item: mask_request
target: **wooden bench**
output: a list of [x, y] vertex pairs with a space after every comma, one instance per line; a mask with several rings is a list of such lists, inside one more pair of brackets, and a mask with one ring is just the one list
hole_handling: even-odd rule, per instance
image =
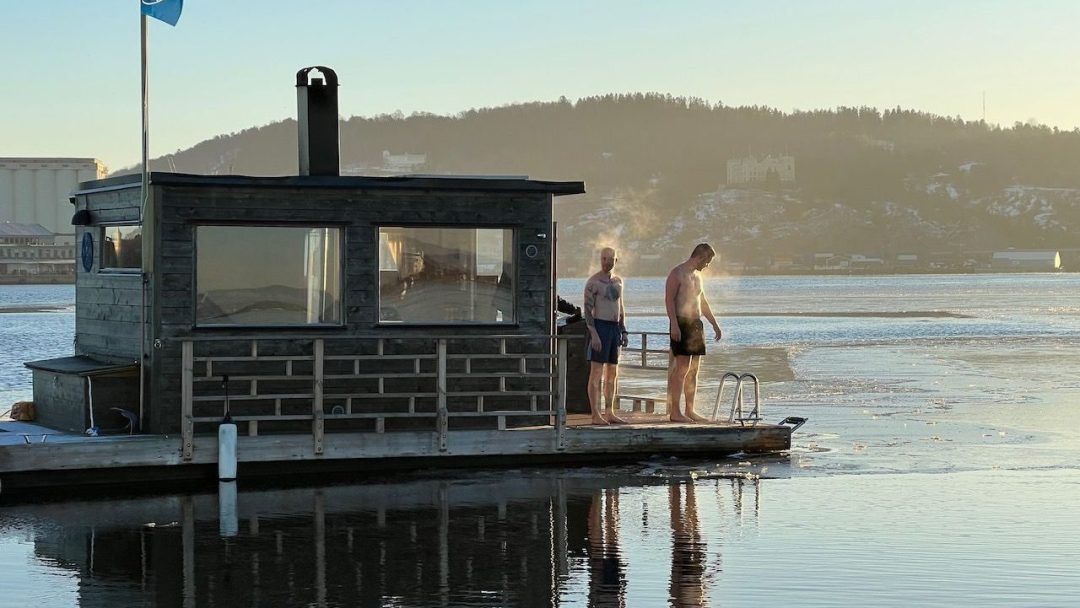
[[655, 413], [656, 403], [666, 403], [666, 397], [619, 394], [615, 396], [616, 408], [621, 410], [621, 405], [624, 399], [631, 401], [632, 411], [636, 412]]

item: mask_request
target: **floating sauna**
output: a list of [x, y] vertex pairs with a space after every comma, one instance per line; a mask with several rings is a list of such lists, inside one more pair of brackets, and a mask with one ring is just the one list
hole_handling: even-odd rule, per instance
[[214, 463], [216, 428], [227, 414], [240, 427], [240, 468], [249, 463], [454, 456], [559, 455], [650, 450], [717, 452], [785, 450], [790, 444], [790, 429], [782, 426], [680, 428], [672, 425], [593, 429], [599, 437], [566, 423], [566, 364], [568, 348], [583, 348], [579, 340], [554, 335], [555, 240], [552, 211], [554, 197], [584, 193], [584, 183], [540, 181], [519, 177], [414, 176], [366, 177], [339, 175], [337, 76], [322, 66], [297, 73], [300, 176], [276, 177], [151, 173], [144, 201], [139, 174], [82, 183], [72, 197], [80, 256], [77, 261], [75, 357], [32, 362], [36, 408], [51, 428], [79, 431], [94, 422], [98, 430], [128, 425], [141, 436], [118, 444], [111, 436], [75, 443], [35, 442], [35, 460], [0, 453], [0, 470], [126, 468]]

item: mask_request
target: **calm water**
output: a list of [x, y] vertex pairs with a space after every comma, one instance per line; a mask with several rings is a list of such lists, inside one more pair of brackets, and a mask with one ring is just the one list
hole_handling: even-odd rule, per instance
[[[711, 280], [710, 297], [724, 324], [725, 339], [707, 360], [699, 409], [714, 406], [715, 380], [725, 370], [756, 372], [763, 379], [766, 417], [808, 416], [789, 456], [756, 460], [737, 458], [693, 462], [651, 458], [618, 468], [542, 469], [427, 474], [285, 490], [240, 489], [234, 513], [221, 514], [218, 493], [0, 505], [0, 606], [434, 606], [761, 606], [1074, 606], [1080, 597], [1080, 433], [1074, 417], [1080, 402], [1080, 274], [864, 277], [778, 277]], [[0, 313], [0, 407], [30, 395], [30, 380], [21, 361], [70, 354], [74, 312]], [[627, 300], [634, 330], [663, 330], [661, 280], [629, 278]], [[0, 307], [71, 304], [71, 287], [1, 287]], [[624, 382], [641, 391], [660, 392], [655, 376], [628, 374]], [[563, 297], [579, 301], [580, 280], [560, 284]]]

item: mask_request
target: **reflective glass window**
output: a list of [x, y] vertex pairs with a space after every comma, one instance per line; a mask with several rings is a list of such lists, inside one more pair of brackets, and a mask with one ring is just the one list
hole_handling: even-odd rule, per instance
[[515, 303], [513, 255], [513, 230], [501, 228], [448, 228], [382, 227], [380, 231], [379, 273], [380, 277], [380, 321], [384, 323], [420, 323], [437, 324], [478, 323], [513, 323], [515, 319]]
[[333, 227], [225, 226], [198, 226], [196, 232], [196, 324], [201, 325], [340, 325], [343, 321], [342, 249], [343, 239], [342, 229]]

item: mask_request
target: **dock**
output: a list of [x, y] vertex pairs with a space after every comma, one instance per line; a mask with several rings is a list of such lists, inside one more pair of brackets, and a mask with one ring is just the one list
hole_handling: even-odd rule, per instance
[[[227, 411], [240, 430], [236, 450], [240, 479], [272, 478], [280, 475], [539, 464], [575, 465], [646, 459], [657, 455], [718, 457], [737, 453], [760, 454], [789, 450], [793, 426], [763, 421], [756, 402], [750, 419], [735, 418], [734, 413], [712, 411], [716, 420], [691, 423], [669, 422], [662, 396], [663, 350], [648, 348], [648, 335], [635, 335], [623, 364], [634, 379], [633, 389], [650, 395], [619, 395], [620, 415], [628, 424], [593, 425], [581, 390], [569, 372], [581, 365], [570, 356], [581, 347], [576, 336], [549, 335], [539, 350], [534, 339], [515, 336], [433, 337], [405, 344], [409, 355], [391, 355], [390, 343], [403, 347], [401, 339], [369, 338], [363, 354], [332, 355], [338, 369], [330, 375], [326, 352], [331, 338], [312, 338], [305, 348], [286, 356], [271, 346], [281, 338], [265, 337], [184, 340], [181, 346], [183, 371], [178, 433], [85, 435], [26, 422], [0, 421], [0, 494], [60, 487], [214, 482], [219, 453], [216, 429]], [[371, 393], [339, 393], [329, 387], [353, 376], [374, 386]], [[390, 385], [404, 380], [398, 368], [414, 371], [410, 393]], [[698, 411], [710, 415], [711, 387], [702, 387]], [[217, 375], [242, 364], [245, 375]], [[379, 373], [372, 371], [388, 359], [393, 368]], [[222, 351], [222, 345], [240, 346], [237, 351]], [[513, 383], [531, 379], [528, 389]], [[288, 340], [294, 350], [300, 341]]]
[[[665, 422], [662, 415], [625, 412], [629, 425], [590, 425], [589, 415], [569, 415], [560, 446], [553, 427], [525, 427], [502, 430], [453, 430], [443, 451], [436, 434], [422, 431], [333, 433], [324, 437], [322, 454], [314, 453], [311, 435], [239, 436], [237, 450], [241, 478], [355, 470], [379, 471], [404, 468], [502, 466], [509, 464], [579, 464], [644, 459], [655, 455], [718, 456], [739, 453], [780, 452], [790, 447], [790, 426], [769, 424], [751, 426], [723, 423], [682, 424]], [[64, 434], [30, 423], [2, 422], [0, 437], [0, 494], [59, 486], [127, 485], [137, 482], [180, 480], [215, 481], [218, 448], [216, 436], [196, 435], [190, 461], [183, 458], [182, 436], [143, 435], [88, 437]]]

